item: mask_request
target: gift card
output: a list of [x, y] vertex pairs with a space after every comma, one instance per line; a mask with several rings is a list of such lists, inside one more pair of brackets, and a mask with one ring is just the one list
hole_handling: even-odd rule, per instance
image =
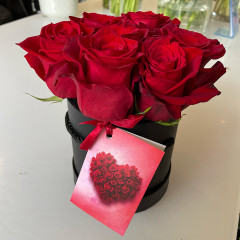
[[145, 193], [156, 170], [159, 165], [164, 154], [164, 146], [162, 145], [124, 131], [117, 128], [113, 130], [113, 135], [110, 139], [106, 137], [106, 131], [102, 130], [92, 147], [88, 151], [74, 190], [70, 201], [87, 213], [113, 230], [122, 235], [124, 234]]

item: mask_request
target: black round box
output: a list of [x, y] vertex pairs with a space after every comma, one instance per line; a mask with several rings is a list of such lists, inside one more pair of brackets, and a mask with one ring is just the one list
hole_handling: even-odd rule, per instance
[[[146, 192], [136, 212], [139, 212], [147, 209], [156, 203], [162, 198], [166, 191], [168, 186], [169, 181], [169, 177], [171, 169], [171, 158], [178, 125], [169, 126], [165, 126], [143, 119], [134, 128], [125, 130], [141, 136], [156, 142], [161, 143], [167, 146], [165, 150], [164, 156], [153, 177], [151, 182], [148, 187]], [[88, 124], [80, 125], [78, 124], [85, 121], [92, 120], [81, 113], [77, 105], [76, 99], [68, 99], [68, 114], [70, 123], [74, 131], [82, 138], [86, 138], [88, 134], [96, 127]], [[85, 158], [87, 152], [80, 149], [80, 143], [78, 142], [72, 137], [73, 153], [74, 155], [72, 165], [73, 163], [74, 181], [76, 182]]]

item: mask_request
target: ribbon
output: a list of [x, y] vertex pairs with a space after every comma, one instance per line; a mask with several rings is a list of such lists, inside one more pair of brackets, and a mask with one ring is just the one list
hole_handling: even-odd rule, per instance
[[108, 136], [112, 136], [113, 132], [113, 129], [117, 127], [128, 128], [133, 128], [143, 117], [144, 116], [140, 114], [138, 115], [128, 115], [126, 119], [111, 121], [104, 121], [92, 120], [80, 123], [81, 124], [89, 124], [95, 126], [96, 126], [93, 131], [89, 134], [81, 144], [80, 147], [80, 149], [88, 151], [87, 150], [91, 147], [102, 130], [104, 127], [106, 130], [107, 137]]

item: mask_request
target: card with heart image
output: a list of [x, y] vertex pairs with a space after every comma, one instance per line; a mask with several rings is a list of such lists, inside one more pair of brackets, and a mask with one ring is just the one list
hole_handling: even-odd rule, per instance
[[100, 133], [92, 147], [88, 151], [70, 201], [93, 217], [121, 235], [125, 235], [124, 234], [145, 193], [150, 182], [164, 154], [164, 146], [149, 140], [116, 128], [113, 132], [112, 138], [107, 138], [104, 130]]

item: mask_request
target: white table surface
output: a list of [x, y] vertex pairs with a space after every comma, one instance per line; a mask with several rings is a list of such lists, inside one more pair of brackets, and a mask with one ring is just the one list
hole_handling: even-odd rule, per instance
[[[45, 85], [28, 65], [23, 56], [25, 52], [13, 44], [21, 41], [30, 36], [39, 34], [41, 27], [49, 23], [50, 19], [40, 14], [0, 26], [0, 204], [0, 240], [63, 240], [88, 239], [92, 240], [107, 239], [111, 240], [116, 239], [191, 240], [235, 240], [240, 206], [240, 166], [239, 151], [240, 129], [239, 125], [240, 119], [239, 95], [240, 89], [240, 46], [240, 34], [232, 40], [227, 38], [217, 37], [225, 45], [228, 53], [220, 60], [229, 68], [227, 72], [216, 85], [222, 94], [209, 102], [190, 107], [186, 112], [179, 126], [172, 162], [172, 170], [168, 191], [161, 201], [148, 210], [135, 215], [124, 237], [117, 234], [79, 209], [69, 201], [74, 187], [71, 161], [72, 155], [71, 139], [65, 128], [64, 117], [67, 109], [66, 103], [50, 105], [46, 103], [39, 102], [24, 94], [26, 92], [42, 97], [52, 96]], [[94, 1], [80, 5], [80, 10], [97, 11], [101, 4]], [[208, 37], [216, 38], [213, 33], [222, 23], [211, 23], [207, 32]]]

